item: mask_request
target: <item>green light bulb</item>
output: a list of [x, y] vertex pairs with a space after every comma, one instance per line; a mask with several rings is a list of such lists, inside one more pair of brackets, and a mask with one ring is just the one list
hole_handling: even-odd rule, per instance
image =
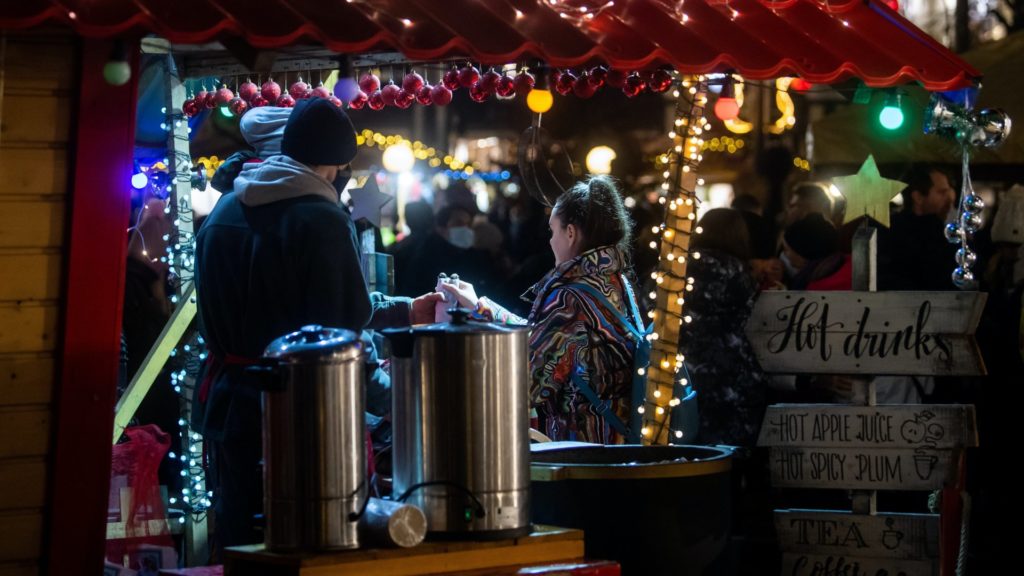
[[884, 107], [879, 115], [879, 122], [883, 128], [890, 130], [895, 130], [901, 127], [904, 122], [904, 114], [898, 105], [889, 104]]

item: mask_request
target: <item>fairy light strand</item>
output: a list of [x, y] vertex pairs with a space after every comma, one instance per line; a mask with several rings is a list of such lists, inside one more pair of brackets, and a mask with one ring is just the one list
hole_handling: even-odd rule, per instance
[[659, 265], [651, 277], [655, 282], [652, 320], [654, 328], [649, 337], [652, 343], [651, 364], [646, 368], [647, 384], [644, 406], [635, 408], [643, 414], [642, 437], [644, 444], [665, 444], [686, 439], [670, 433], [671, 409], [679, 405], [680, 399], [676, 397], [677, 374], [683, 366], [684, 358], [678, 352], [680, 328], [691, 319], [684, 311], [686, 297], [696, 288], [693, 279], [686, 274], [687, 261], [699, 258], [699, 253], [689, 251], [691, 235], [700, 231], [696, 225], [698, 170], [705, 144], [703, 136], [708, 130], [708, 122], [704, 114], [707, 98], [707, 83], [704, 77], [682, 78], [673, 95], [677, 98], [676, 115], [672, 128], [670, 149], [659, 157], [659, 162], [664, 169], [662, 189], [666, 194], [664, 223], [653, 231], [661, 237], [654, 247], [659, 253]]

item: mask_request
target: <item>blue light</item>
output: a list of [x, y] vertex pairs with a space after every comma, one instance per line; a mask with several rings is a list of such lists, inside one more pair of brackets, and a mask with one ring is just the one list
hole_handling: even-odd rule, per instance
[[503, 180], [507, 180], [510, 179], [510, 172], [506, 170], [505, 170], [500, 173], [500, 175]]

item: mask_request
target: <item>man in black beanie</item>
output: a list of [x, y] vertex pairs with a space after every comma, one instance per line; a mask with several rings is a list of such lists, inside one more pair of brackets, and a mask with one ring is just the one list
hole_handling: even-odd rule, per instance
[[[220, 547], [260, 542], [253, 520], [262, 507], [260, 472], [261, 432], [259, 392], [244, 368], [256, 363], [270, 341], [310, 324], [350, 329], [379, 328], [433, 321], [434, 304], [442, 296], [429, 294], [414, 301], [369, 294], [362, 273], [355, 228], [347, 210], [338, 204], [340, 195], [351, 175], [349, 167], [357, 152], [355, 130], [346, 113], [324, 98], [300, 100], [288, 118], [281, 143], [281, 154], [270, 156], [260, 163], [246, 165], [234, 181], [234, 193], [222, 197], [197, 235], [195, 276], [201, 329], [210, 353], [207, 375], [197, 395], [206, 412], [202, 430], [211, 447], [214, 497], [217, 515], [217, 542]], [[387, 405], [387, 383], [368, 385], [367, 402], [370, 413]]]

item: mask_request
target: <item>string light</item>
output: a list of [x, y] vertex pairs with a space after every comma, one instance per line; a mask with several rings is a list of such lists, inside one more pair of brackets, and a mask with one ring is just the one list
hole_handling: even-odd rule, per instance
[[[644, 404], [654, 405], [654, 414], [644, 411], [650, 417], [643, 422], [642, 437], [646, 443], [666, 443], [673, 437], [668, 428], [668, 407], [676, 405], [675, 373], [684, 366], [678, 351], [679, 326], [687, 316], [682, 315], [683, 293], [694, 288], [685, 275], [685, 266], [691, 231], [696, 218], [696, 203], [695, 186], [700, 184], [694, 174], [707, 144], [701, 136], [708, 124], [704, 116], [707, 87], [704, 77], [697, 77], [694, 82], [683, 78], [680, 84], [684, 90], [673, 91], [676, 102], [676, 116], [667, 135], [672, 143], [668, 152], [657, 157], [658, 164], [665, 166], [661, 169], [662, 180], [660, 188], [664, 193], [659, 198], [659, 203], [667, 205], [664, 225], [652, 227], [652, 233], [660, 237], [661, 242], [651, 242], [651, 247], [659, 253], [658, 271], [651, 274], [657, 288], [650, 294], [658, 305], [649, 315], [653, 320], [654, 327], [647, 340], [655, 342], [664, 337], [666, 343], [652, 347], [652, 362], [648, 370], [648, 395]], [[687, 92], [687, 97], [681, 97], [681, 92]]]

